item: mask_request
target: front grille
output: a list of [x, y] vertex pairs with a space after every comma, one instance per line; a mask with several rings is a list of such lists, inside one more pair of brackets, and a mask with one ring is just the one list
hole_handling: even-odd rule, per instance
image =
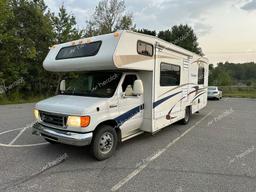
[[46, 123], [58, 126], [64, 127], [66, 125], [67, 117], [62, 115], [46, 112], [40, 111], [40, 116], [42, 121]]

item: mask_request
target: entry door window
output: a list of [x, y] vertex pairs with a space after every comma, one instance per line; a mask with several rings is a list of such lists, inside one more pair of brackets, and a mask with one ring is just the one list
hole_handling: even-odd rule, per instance
[[160, 86], [175, 86], [180, 85], [180, 66], [166, 63], [161, 63], [160, 68]]
[[198, 84], [204, 84], [204, 80], [205, 70], [203, 65], [199, 65], [198, 72]]

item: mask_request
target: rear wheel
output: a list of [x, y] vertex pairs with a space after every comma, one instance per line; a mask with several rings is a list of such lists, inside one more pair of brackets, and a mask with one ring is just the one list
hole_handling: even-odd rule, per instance
[[112, 156], [116, 150], [117, 142], [118, 141], [116, 132], [113, 127], [112, 127], [108, 125], [103, 125], [96, 130], [91, 146], [91, 150], [94, 157], [98, 160], [104, 160]]
[[181, 120], [181, 123], [184, 124], [188, 124], [190, 120], [191, 114], [191, 108], [190, 107], [186, 107], [185, 111], [185, 115], [184, 119]]

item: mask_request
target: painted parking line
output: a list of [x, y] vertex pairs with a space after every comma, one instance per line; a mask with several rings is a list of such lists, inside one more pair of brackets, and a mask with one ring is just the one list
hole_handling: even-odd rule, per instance
[[18, 145], [14, 145], [14, 144], [21, 135], [29, 128], [31, 127], [25, 127], [23, 128], [18, 128], [10, 130], [5, 131], [0, 133], [0, 135], [4, 135], [12, 132], [19, 131], [18, 135], [8, 144], [0, 143], [0, 147], [18, 148], [27, 147], [32, 147], [44, 145], [49, 144], [48, 142], [38, 143], [30, 144]]
[[44, 142], [44, 143], [29, 144], [21, 145], [16, 145], [2, 144], [0, 142], [0, 147], [3, 147], [16, 148], [31, 147], [40, 146], [50, 144], [48, 142]]
[[209, 116], [213, 113], [214, 110], [213, 110], [210, 112], [198, 121], [192, 126], [183, 133], [178, 137], [172, 141], [167, 145], [165, 147], [161, 149], [156, 153], [151, 156], [147, 157], [145, 163], [141, 165], [128, 175], [111, 188], [111, 191], [118, 191], [121, 187], [127, 183], [134, 177], [147, 167], [150, 163], [159, 157], [167, 150], [187, 134], [194, 128]]
[[19, 140], [18, 139], [23, 133], [27, 128], [28, 127], [26, 127], [22, 129], [19, 133], [9, 144], [9, 145], [13, 145], [15, 142], [15, 141]]
[[15, 128], [17, 129], [8, 130], [0, 133], [0, 135], [2, 135], [15, 131], [23, 129], [24, 128]]

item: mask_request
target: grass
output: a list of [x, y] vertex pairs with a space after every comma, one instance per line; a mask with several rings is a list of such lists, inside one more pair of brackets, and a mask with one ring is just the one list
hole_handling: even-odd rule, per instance
[[256, 92], [249, 93], [245, 92], [238, 91], [236, 92], [231, 92], [223, 93], [223, 96], [226, 97], [230, 97], [245, 98], [256, 98]]
[[225, 97], [229, 97], [246, 98], [256, 98], [256, 87], [219, 87], [223, 89], [223, 96]]
[[35, 96], [37, 97], [33, 97], [25, 98], [27, 99], [21, 98], [9, 99], [5, 97], [0, 97], [0, 105], [16, 104], [30, 103], [34, 103], [44, 99], [47, 97], [41, 96]]

